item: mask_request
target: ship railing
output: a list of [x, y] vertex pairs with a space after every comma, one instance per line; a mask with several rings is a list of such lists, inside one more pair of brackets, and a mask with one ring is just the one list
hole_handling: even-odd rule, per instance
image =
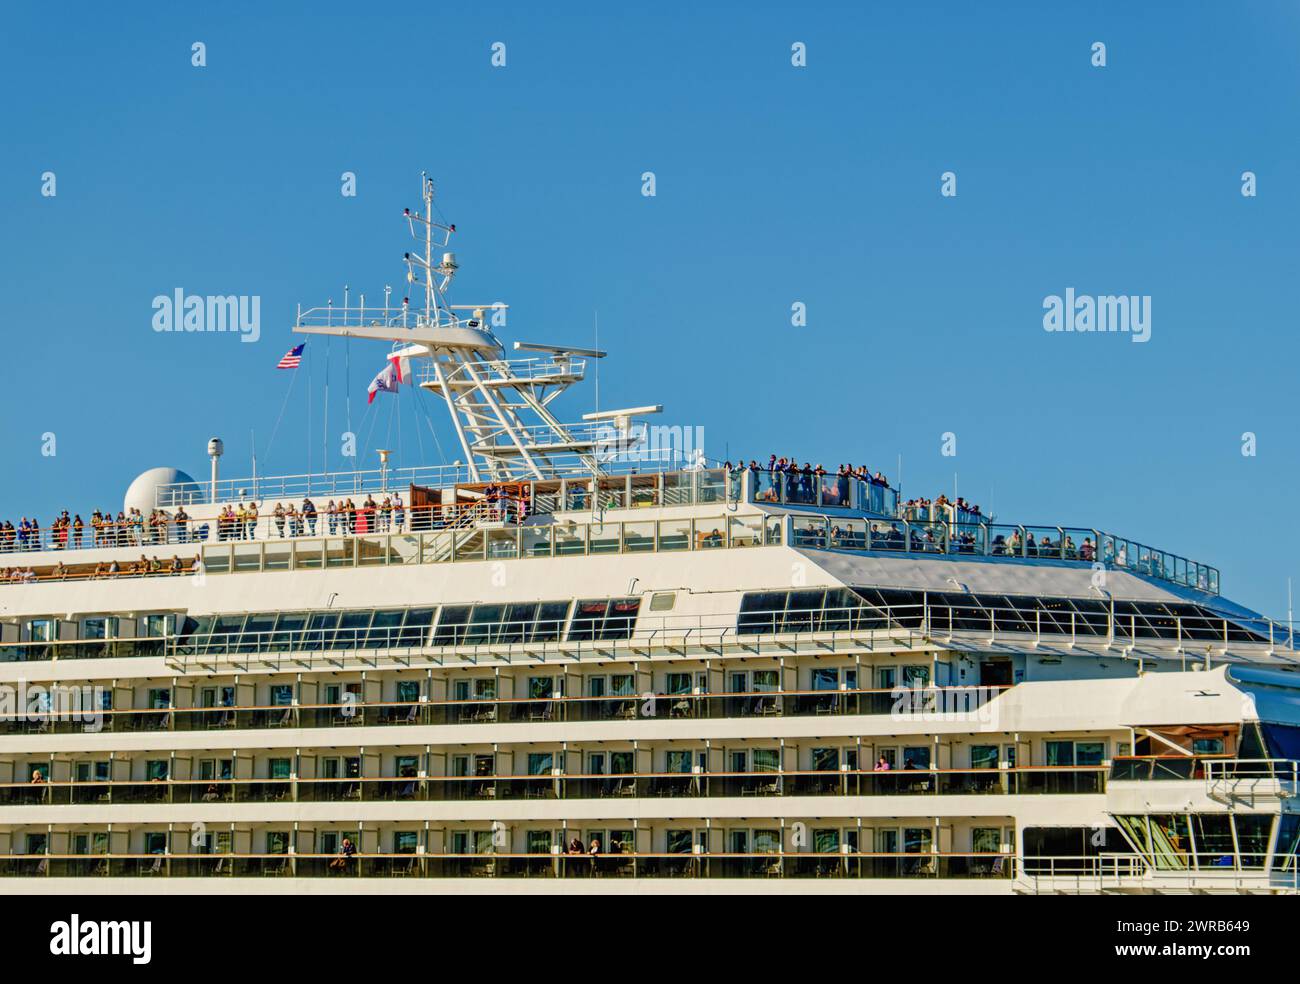
[[[526, 476], [497, 477], [482, 469], [477, 477], [467, 465], [437, 465], [282, 475], [223, 478], [215, 483], [200, 481], [159, 485], [155, 493], [155, 506], [167, 509], [198, 504], [231, 504], [347, 495], [388, 494], [406, 491], [410, 485], [444, 489], [459, 485], [486, 484], [493, 481], [515, 484], [534, 481]], [[567, 478], [584, 481], [609, 475], [651, 474], [678, 472], [689, 474], [700, 469], [685, 467], [684, 454], [666, 449], [641, 449], [624, 453], [615, 442], [604, 443], [605, 453], [562, 451], [546, 454], [547, 465], [554, 473], [536, 481], [552, 482]], [[585, 436], [606, 438], [610, 435], [592, 422], [577, 425]], [[593, 455], [599, 470], [592, 472]], [[704, 464], [713, 468], [714, 463], [705, 459]]]
[[[177, 666], [254, 660], [269, 665], [288, 663], [326, 664], [347, 659], [440, 663], [449, 657], [467, 661], [577, 659], [662, 652], [680, 655], [731, 652], [770, 654], [837, 651], [872, 646], [940, 648], [959, 640], [1011, 640], [1068, 646], [1089, 642], [1129, 655], [1132, 648], [1200, 664], [1202, 656], [1189, 652], [1193, 644], [1223, 645], [1219, 657], [1227, 656], [1229, 635], [1246, 633], [1237, 620], [1179, 615], [1158, 633], [1103, 605], [1095, 612], [1049, 610], [1039, 607], [964, 605], [945, 594], [924, 591], [920, 601], [901, 604], [861, 599], [859, 603], [691, 615], [640, 613], [638, 599], [629, 599], [629, 613], [603, 616], [599, 625], [577, 614], [570, 618], [571, 603], [563, 601], [564, 615], [544, 620], [503, 617], [470, 623], [440, 620], [438, 606], [322, 612], [240, 612], [206, 616], [181, 633], [173, 616], [163, 616], [156, 635], [134, 638], [72, 638], [81, 632], [80, 622], [53, 618], [0, 627], [0, 662], [161, 656]], [[930, 683], [910, 680], [904, 694]], [[327, 559], [318, 552], [313, 563], [318, 567]]]
[[641, 878], [738, 879], [757, 878], [1014, 879], [1018, 862], [1014, 855], [1002, 853], [947, 853], [929, 852], [863, 853], [846, 850], [735, 853], [688, 851], [667, 853], [635, 852], [628, 848], [594, 854], [564, 854], [558, 845], [543, 853], [444, 853], [417, 849], [409, 852], [285, 853], [184, 852], [68, 854], [38, 853], [0, 855], [0, 877], [214, 877], [373, 878], [410, 877], [439, 878]]
[[[330, 304], [304, 309], [299, 306], [294, 327], [392, 327], [415, 328], [425, 327], [444, 328], [468, 327], [487, 331], [488, 327], [475, 318], [469, 318], [440, 309], [435, 318], [426, 318], [424, 311], [406, 304], [396, 306], [386, 305], [336, 305]], [[495, 310], [489, 305], [484, 308], [485, 312]]]
[[[376, 777], [311, 778], [290, 776], [235, 779], [130, 778], [106, 780], [50, 780], [20, 783], [0, 783], [0, 806], [326, 802], [438, 802], [686, 798], [791, 797], [1096, 795], [1105, 792], [1104, 770], [1088, 767], [1027, 767], [1000, 769], [922, 769], [879, 772], [852, 770], [799, 770], [732, 772], [651, 772], [591, 775], [548, 772], [544, 774], [451, 776], [410, 774]], [[119, 758], [116, 765], [129, 768], [130, 760]], [[900, 803], [903, 811], [914, 808]]]
[[418, 383], [440, 385], [439, 368], [444, 378], [456, 380], [470, 376], [471, 371], [481, 377], [500, 380], [508, 372], [510, 377], [522, 383], [553, 380], [580, 381], [585, 376], [586, 360], [578, 358], [566, 358], [549, 356], [521, 359], [507, 359], [462, 363], [447, 371], [448, 367], [444, 366], [436, 368], [431, 364], [421, 364]]
[[[712, 719], [886, 715], [901, 723], [918, 725], [940, 720], [981, 722], [980, 711], [1009, 688], [1005, 687], [896, 687], [888, 689], [800, 690], [765, 689], [730, 693], [672, 692], [662, 689], [595, 697], [562, 695], [501, 697], [498, 690], [509, 678], [475, 678], [489, 689], [466, 699], [420, 696], [414, 700], [350, 699], [337, 703], [290, 703], [180, 707], [167, 703], [140, 708], [104, 708], [105, 693], [96, 699], [93, 687], [79, 688], [74, 701], [67, 698], [70, 686], [30, 708], [0, 715], [0, 734], [68, 734], [84, 732], [125, 732], [231, 730], [410, 725], [588, 722], [658, 719], [668, 721]], [[274, 653], [261, 652], [241, 641], [231, 658], [285, 656], [282, 642]], [[202, 642], [192, 644], [194, 655], [187, 660], [196, 664], [220, 658], [218, 652], [204, 652]], [[301, 666], [304, 654], [296, 653], [292, 662]]]
[[1244, 860], [1230, 851], [1226, 852], [1164, 854], [1150, 860], [1138, 854], [1105, 853], [1085, 856], [1029, 856], [1021, 859], [1017, 879], [1028, 891], [1065, 892], [1103, 892], [1111, 890], [1236, 892], [1283, 889], [1293, 891], [1300, 887], [1294, 855], [1271, 856], [1264, 852], [1246, 855]]
[[838, 515], [793, 516], [791, 545], [821, 549], [856, 550], [893, 553], [1061, 561], [1093, 566], [1103, 583], [1108, 570], [1124, 570], [1213, 594], [1219, 594], [1219, 570], [1091, 528], [973, 523], [956, 524], [931, 520], [846, 518]]
[[1272, 781], [1293, 788], [1300, 779], [1300, 764], [1296, 760], [1277, 758], [1263, 758], [1243, 759], [1224, 753], [1217, 754], [1181, 755], [1171, 753], [1151, 756], [1117, 756], [1112, 761], [1110, 775], [1111, 781], [1205, 781], [1212, 784], [1240, 782]]

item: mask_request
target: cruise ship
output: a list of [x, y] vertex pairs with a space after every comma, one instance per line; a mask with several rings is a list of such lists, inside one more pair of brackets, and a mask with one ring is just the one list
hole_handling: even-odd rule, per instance
[[455, 464], [368, 470], [226, 478], [218, 439], [209, 443], [210, 477], [152, 467], [126, 491], [122, 518], [15, 531], [0, 543], [0, 875], [9, 893], [784, 893], [789, 894], [1296, 893], [1300, 677], [1290, 628], [1224, 598], [1217, 569], [1097, 527], [1003, 521], [947, 499], [908, 505], [883, 475], [784, 469], [766, 460], [725, 465], [681, 446], [665, 453], [653, 405], [596, 412], [567, 423], [552, 408], [605, 352], [500, 338], [502, 305], [450, 303], [458, 262], [426, 176], [420, 206], [402, 216], [417, 243], [405, 259], [416, 303], [299, 308], [293, 332], [374, 342], [380, 389], [418, 385], [446, 410], [460, 450]]

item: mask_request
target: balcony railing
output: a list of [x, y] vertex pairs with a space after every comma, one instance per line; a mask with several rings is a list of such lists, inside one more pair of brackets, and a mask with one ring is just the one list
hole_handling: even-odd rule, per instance
[[1295, 784], [1300, 777], [1300, 762], [1289, 759], [1239, 759], [1226, 754], [1182, 756], [1171, 754], [1154, 756], [1126, 756], [1113, 759], [1110, 771], [1110, 779], [1120, 781], [1194, 781], [1205, 780], [1215, 782], [1242, 780], [1275, 780], [1282, 783]]
[[958, 879], [1007, 879], [1015, 877], [1017, 858], [1008, 854], [902, 853], [702, 854], [610, 853], [598, 855], [531, 854], [356, 854], [348, 856], [317, 854], [122, 854], [82, 855], [48, 854], [0, 855], [0, 877], [238, 877], [353, 878], [419, 877], [424, 878], [809, 878]]
[[334, 704], [96, 709], [88, 697], [79, 708], [53, 707], [0, 714], [0, 735], [39, 734], [72, 734], [98, 730], [113, 733], [263, 729], [518, 723], [542, 723], [886, 715], [902, 720], [929, 720], [941, 715], [976, 720], [979, 710], [1008, 687], [898, 687], [886, 690], [756, 691], [718, 694], [650, 692], [596, 697], [566, 696], [402, 701], [346, 701]]
[[795, 516], [789, 536], [790, 545], [809, 548], [905, 554], [1062, 561], [1128, 571], [1213, 594], [1219, 594], [1219, 570], [1096, 529], [1084, 528], [904, 520], [875, 520], [820, 516]]
[[[1069, 598], [1051, 599], [1025, 607], [995, 595], [989, 604], [975, 596], [909, 591], [905, 596], [922, 600], [899, 604], [863, 598], [860, 604], [803, 610], [771, 609], [712, 615], [630, 615], [609, 632], [574, 631], [588, 624], [569, 613], [550, 621], [490, 621], [441, 625], [437, 609], [422, 609], [419, 625], [401, 626], [404, 608], [381, 611], [396, 618], [369, 626], [371, 611], [359, 626], [313, 623], [310, 612], [234, 613], [220, 616], [220, 631], [202, 631], [179, 635], [170, 616], [159, 635], [142, 638], [21, 640], [0, 641], [0, 662], [145, 657], [164, 657], [180, 668], [256, 658], [265, 664], [335, 664], [346, 656], [407, 662], [416, 659], [437, 663], [449, 655], [478, 659], [568, 659], [655, 650], [682, 655], [727, 649], [755, 653], [794, 651], [805, 645], [830, 652], [883, 639], [904, 645], [940, 643], [961, 633], [1070, 644], [1093, 642], [1122, 648], [1164, 646], [1176, 658], [1196, 660], [1191, 647], [1211, 646], [1223, 656], [1232, 644], [1254, 644], [1291, 653], [1287, 629], [1267, 619], [1228, 618], [1189, 604], [1186, 614], [1133, 614], [1100, 599], [1077, 599], [1087, 609], [1075, 610]], [[760, 693], [748, 701], [752, 713], [773, 713]], [[66, 635], [61, 624], [51, 635]]]
[[741, 797], [996, 796], [1097, 794], [1105, 792], [1104, 770], [1094, 767], [1029, 767], [977, 769], [919, 769], [879, 772], [851, 771], [802, 771], [723, 773], [642, 773], [619, 775], [559, 775], [302, 779], [56, 781], [0, 784], [0, 806], [143, 804], [383, 802], [442, 802], [605, 799], [703, 799]]

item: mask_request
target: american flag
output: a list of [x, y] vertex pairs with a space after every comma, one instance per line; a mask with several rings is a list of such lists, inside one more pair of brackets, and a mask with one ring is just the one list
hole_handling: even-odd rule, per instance
[[301, 362], [301, 356], [306, 343], [298, 345], [285, 354], [279, 362], [276, 368], [281, 369], [295, 369], [299, 367]]

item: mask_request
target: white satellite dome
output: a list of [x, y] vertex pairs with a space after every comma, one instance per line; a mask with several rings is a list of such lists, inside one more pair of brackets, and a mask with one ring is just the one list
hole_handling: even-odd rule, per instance
[[178, 469], [170, 467], [157, 467], [142, 473], [129, 486], [124, 497], [124, 510], [137, 509], [147, 516], [150, 511], [158, 507], [157, 490], [163, 486], [182, 485], [164, 506], [167, 508], [202, 501], [204, 496], [202, 489], [191, 476]]

